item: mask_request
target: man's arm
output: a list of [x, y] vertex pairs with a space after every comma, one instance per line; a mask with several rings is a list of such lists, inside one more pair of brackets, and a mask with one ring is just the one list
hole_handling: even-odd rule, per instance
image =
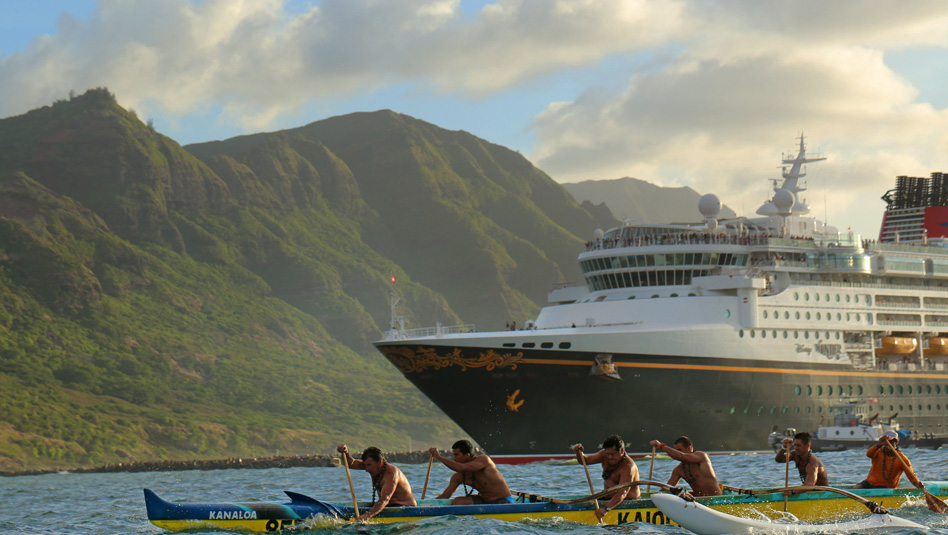
[[438, 459], [446, 466], [456, 472], [475, 472], [483, 469], [488, 466], [488, 459], [486, 455], [481, 455], [466, 463], [459, 463], [451, 459], [438, 455]]
[[673, 471], [667, 483], [667, 484], [671, 486], [675, 486], [681, 478], [682, 472], [681, 465], [678, 465]]
[[451, 476], [448, 486], [445, 489], [436, 499], [446, 499], [451, 497], [457, 488], [460, 484], [461, 480], [461, 475], [458, 473], [456, 473]]
[[383, 477], [383, 483], [381, 491], [377, 501], [371, 509], [358, 517], [357, 521], [361, 522], [365, 522], [372, 518], [382, 511], [388, 504], [395, 492], [396, 488], [395, 470], [387, 472]]
[[788, 444], [793, 442], [789, 439], [784, 439], [783, 443], [783, 447], [777, 452], [775, 458], [775, 462], [780, 463], [785, 463], [790, 462], [786, 453], [788, 449]]
[[364, 469], [364, 463], [360, 460], [355, 460], [350, 454], [346, 445], [344, 444], [337, 447], [337, 451], [344, 454], [347, 463], [350, 469], [357, 469], [361, 470]]
[[806, 486], [812, 486], [816, 485], [818, 471], [819, 469], [819, 463], [815, 462], [810, 462], [807, 466], [807, 471], [804, 483], [802, 483]]

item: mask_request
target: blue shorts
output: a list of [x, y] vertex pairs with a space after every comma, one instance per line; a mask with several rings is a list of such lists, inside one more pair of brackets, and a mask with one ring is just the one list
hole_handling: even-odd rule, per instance
[[863, 481], [859, 483], [859, 487], [864, 488], [870, 489], [879, 488], [889, 488], [889, 487], [882, 485], [884, 486], [879, 486], [870, 484], [867, 480], [863, 480]]
[[511, 504], [515, 503], [515, 499], [511, 496], [509, 496], [488, 502], [486, 501], [482, 501], [482, 503], [487, 504]]

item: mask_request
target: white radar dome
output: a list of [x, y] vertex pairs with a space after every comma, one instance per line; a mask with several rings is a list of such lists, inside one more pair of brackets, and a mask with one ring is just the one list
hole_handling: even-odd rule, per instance
[[782, 190], [776, 191], [771, 202], [772, 202], [776, 209], [778, 214], [786, 215], [791, 213], [791, 210], [794, 206], [795, 199], [793, 194], [790, 190]]
[[717, 196], [713, 194], [706, 194], [699, 199], [698, 208], [701, 214], [706, 218], [716, 218], [721, 209], [721, 203]]
[[595, 229], [594, 234], [594, 238], [598, 240], [599, 239], [603, 238], [605, 232], [601, 229]]
[[800, 201], [793, 205], [793, 214], [809, 214], [811, 209], [810, 205], [802, 201]]

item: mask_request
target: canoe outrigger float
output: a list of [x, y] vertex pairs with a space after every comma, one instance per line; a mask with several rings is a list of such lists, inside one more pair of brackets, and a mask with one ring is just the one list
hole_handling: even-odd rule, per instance
[[[354, 518], [352, 503], [326, 502], [295, 492], [285, 491], [291, 501], [284, 503], [263, 502], [247, 503], [173, 503], [163, 500], [151, 490], [144, 489], [148, 519], [159, 527], [174, 531], [211, 527], [233, 530], [264, 532], [289, 528], [298, 524], [325, 521], [347, 521]], [[385, 508], [372, 522], [385, 523], [422, 520], [426, 518], [446, 515], [467, 516], [513, 521], [531, 518], [559, 517], [580, 523], [597, 524], [592, 500], [606, 496], [618, 489], [614, 488], [593, 495], [548, 497], [516, 492], [517, 502], [513, 504], [493, 505], [450, 505], [450, 500], [431, 499], [419, 501], [417, 506]], [[801, 522], [824, 522], [865, 513], [865, 504], [854, 499], [882, 504], [889, 509], [898, 508], [909, 502], [925, 504], [925, 497], [921, 489], [907, 487], [892, 489], [849, 489], [844, 496], [839, 490], [806, 492], [789, 496], [786, 510]], [[726, 493], [721, 496], [697, 498], [697, 502], [711, 509], [734, 516], [779, 517], [784, 514], [784, 494], [777, 489], [745, 490], [726, 487]], [[660, 510], [647, 494], [638, 499], [624, 501], [604, 517], [604, 523], [613, 525], [637, 522], [660, 524], [673, 524], [666, 514]], [[925, 491], [940, 497], [948, 496], [948, 482], [925, 483]], [[673, 489], [664, 483], [639, 481], [618, 487], [650, 484], [659, 488]], [[359, 510], [368, 510], [372, 504], [368, 502], [359, 502]]]
[[927, 530], [926, 526], [892, 515], [884, 508], [879, 508], [868, 516], [853, 520], [820, 524], [811, 524], [796, 522], [778, 522], [734, 516], [710, 508], [694, 501], [670, 494], [657, 494], [652, 497], [654, 502], [664, 514], [678, 525], [699, 535], [732, 535], [753, 532], [760, 532], [779, 535], [804, 534], [829, 531], [849, 533], [886, 529], [907, 528]]

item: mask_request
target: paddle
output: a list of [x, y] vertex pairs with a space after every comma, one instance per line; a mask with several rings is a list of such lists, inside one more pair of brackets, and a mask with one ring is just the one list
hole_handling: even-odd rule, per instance
[[752, 495], [767, 494], [771, 494], [781, 492], [803, 492], [812, 491], [833, 492], [848, 497], [865, 505], [872, 513], [881, 514], [888, 514], [888, 510], [884, 507], [859, 495], [844, 490], [831, 487], [817, 486], [799, 486], [768, 489], [745, 489], [724, 485], [723, 489], [740, 494]]
[[360, 516], [359, 512], [352, 478], [347, 458], [347, 454], [345, 452], [341, 452], [342, 462], [345, 467], [347, 477], [350, 488], [351, 495], [353, 503], [355, 518], [357, 518]]
[[430, 454], [429, 461], [427, 471], [422, 494], [420, 499], [425, 499], [426, 492], [429, 480], [430, 473], [432, 466], [434, 456]]
[[[786, 464], [785, 475], [785, 487], [789, 487], [789, 478], [790, 456], [790, 446], [788, 443], [785, 449]], [[789, 495], [785, 493], [784, 498], [784, 512], [788, 512], [788, 501]]]
[[[586, 461], [584, 452], [580, 451], [579, 456], [580, 459], [585, 471], [585, 473], [590, 490], [591, 494], [596, 494], [591, 479]], [[597, 499], [593, 499], [595, 507], [597, 511], [600, 507]], [[601, 524], [601, 518], [600, 521]]]
[[884, 437], [890, 448], [900, 460], [906, 476], [912, 484], [923, 491], [928, 508], [932, 511], [941, 514], [948, 514], [948, 504], [927, 491], [912, 469], [910, 463], [903, 453], [891, 444], [888, 437]]
[[[648, 480], [651, 480], [653, 471], [655, 457], [656, 455], [656, 446], [653, 446], [651, 456], [650, 467], [649, 469]], [[651, 485], [648, 485], [646, 491], [648, 493], [650, 493], [650, 489]]]

